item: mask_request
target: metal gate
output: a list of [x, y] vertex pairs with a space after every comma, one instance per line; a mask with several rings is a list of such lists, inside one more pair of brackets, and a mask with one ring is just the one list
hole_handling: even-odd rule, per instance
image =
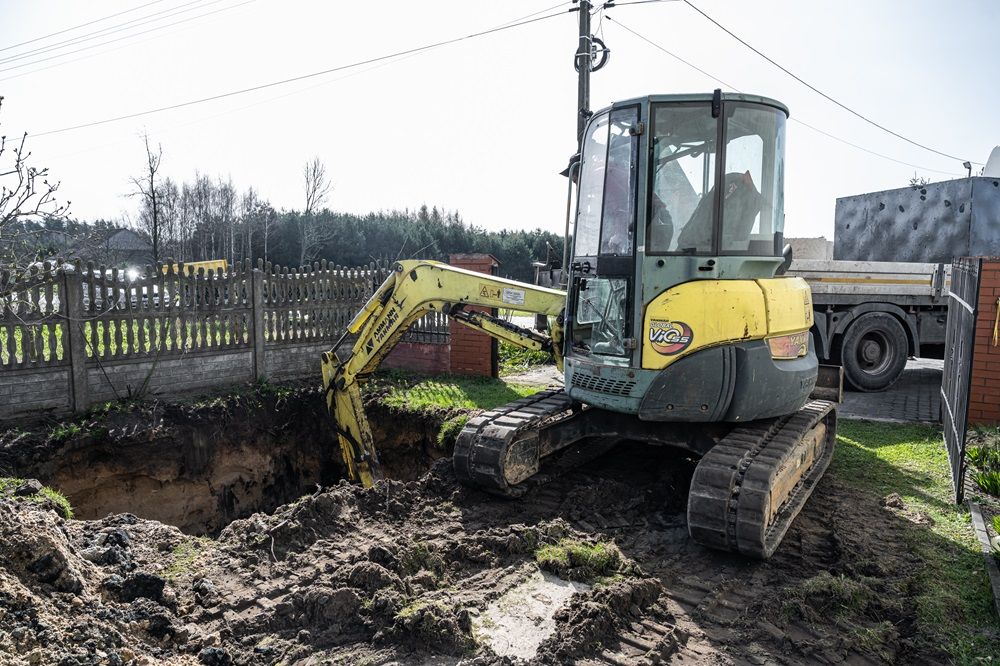
[[971, 374], [982, 258], [966, 258], [954, 259], [951, 276], [942, 386], [944, 437], [951, 469], [955, 502], [962, 502], [964, 494], [965, 460], [965, 445]]

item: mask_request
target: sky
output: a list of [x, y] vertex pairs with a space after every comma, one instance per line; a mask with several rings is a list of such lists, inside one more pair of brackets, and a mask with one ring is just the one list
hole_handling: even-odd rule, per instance
[[[567, 183], [558, 175], [575, 149], [576, 76], [572, 66], [578, 17], [553, 0], [367, 0], [363, 2], [300, 0], [45, 0], [0, 0], [0, 135], [28, 134], [33, 164], [47, 166], [77, 219], [113, 219], [137, 209], [128, 180], [144, 168], [143, 131], [163, 149], [162, 174], [177, 181], [192, 180], [196, 172], [231, 180], [241, 190], [251, 185], [278, 209], [303, 208], [302, 166], [317, 155], [325, 164], [334, 187], [328, 207], [354, 213], [435, 205], [482, 227], [563, 231]], [[1000, 3], [994, 0], [912, 1], [691, 0], [694, 4], [755, 47], [828, 95], [899, 134], [963, 159], [953, 160], [914, 146], [869, 125], [787, 76], [678, 0], [624, 5], [594, 15], [595, 31], [612, 50], [608, 65], [592, 75], [592, 108], [596, 110], [616, 100], [656, 93], [710, 92], [717, 87], [774, 97], [789, 106], [792, 118], [907, 165], [870, 154], [791, 121], [787, 130], [786, 236], [832, 236], [836, 197], [904, 186], [915, 175], [935, 181], [965, 176], [962, 160], [984, 163], [1000, 137], [1000, 94], [995, 66], [1000, 60]], [[426, 51], [204, 103], [69, 131], [55, 131], [338, 67], [493, 28], [537, 12], [555, 17]], [[624, 25], [722, 81], [723, 85], [629, 33]]]

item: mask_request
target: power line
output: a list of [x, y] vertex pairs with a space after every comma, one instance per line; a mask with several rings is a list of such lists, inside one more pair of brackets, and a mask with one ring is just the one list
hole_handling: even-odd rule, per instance
[[[906, 142], [923, 149], [948, 158], [963, 162], [967, 160], [933, 148], [913, 140], [882, 125], [844, 104], [801, 78], [744, 40], [693, 4], [690, 0], [683, 0], [683, 2], [716, 26], [749, 49], [797, 81], [819, 95], [867, 123]], [[981, 165], [982, 163], [972, 162], [972, 164]]]
[[501, 24], [501, 26], [506, 26], [510, 24], [534, 17], [540, 14], [548, 12], [568, 4], [573, 4], [575, 0], [564, 0], [564, 1], [547, 8], [537, 11]]
[[561, 16], [569, 12], [559, 12], [470, 34], [359, 61], [350, 64], [338, 66], [315, 72], [197, 99], [138, 112], [34, 134], [32, 139], [105, 124], [189, 106], [243, 94], [316, 77], [335, 72], [370, 64], [467, 40]]
[[[186, 127], [248, 109], [299, 94], [330, 84], [419, 56], [425, 52], [418, 52], [403, 56], [396, 60], [386, 60], [366, 68], [357, 70], [338, 77], [320, 82], [300, 89], [294, 90], [261, 100], [192, 120], [170, 126], [158, 132], [158, 134], [168, 134], [178, 129]], [[91, 152], [112, 146], [124, 144], [131, 139], [123, 139], [66, 154], [53, 156], [58, 159]]]
[[617, 2], [614, 0], [610, 0], [602, 5], [600, 9], [609, 9], [617, 7], [632, 5], [666, 2], [676, 2], [679, 0], [631, 0], [623, 2]]
[[[0, 63], [12, 62], [37, 55], [59, 50], [66, 46], [71, 46], [135, 27], [143, 25], [144, 20], [149, 19], [146, 23], [169, 18], [171, 12], [190, 5], [199, 3], [205, 0], [192, 0], [178, 6], [162, 10], [121, 23], [113, 25], [57, 42], [0, 58]], [[168, 16], [157, 19], [153, 18], [162, 14], [168, 14]], [[183, 13], [192, 9], [187, 9], [175, 13]], [[129, 26], [137, 22], [137, 26]]]
[[[173, 34], [179, 31], [170, 31], [134, 41], [93, 53], [55, 63], [45, 66], [0, 78], [0, 82], [7, 81], [31, 75], [40, 72], [85, 60], [133, 46], [143, 44], [156, 39]], [[123, 36], [122, 41], [126, 40]]]
[[16, 44], [0, 48], [0, 52], [12, 49], [62, 34], [118, 16], [133, 12], [158, 3], [166, 1], [164, 0], [155, 0], [142, 5], [113, 14], [98, 18], [85, 23], [74, 26], [51, 33]]
[[[6, 72], [59, 58], [100, 47], [174, 26], [242, 6], [255, 0], [248, 0], [234, 5], [224, 7], [208, 12], [144, 30], [80, 48], [72, 51], [68, 51], [17, 65], [0, 69], [0, 72]], [[201, 8], [215, 4], [224, 0], [214, 0]], [[200, 8], [192, 8], [176, 13], [178, 14]], [[169, 17], [162, 17], [148, 22], [158, 21]], [[121, 30], [137, 27], [141, 24]], [[97, 37], [90, 37], [86, 41]]]
[[[839, 142], [870, 154], [890, 161], [924, 171], [954, 176], [958, 174], [920, 166], [885, 155], [849, 141], [795, 118], [789, 120]], [[725, 87], [738, 92], [742, 92], [739, 88], [719, 78], [670, 51], [624, 24], [608, 15], [608, 20], [616, 23], [625, 30], [659, 50]]]
[[640, 39], [698, 72], [730, 89], [740, 92], [738, 88], [722, 80], [681, 57], [655, 42], [637, 32], [618, 20], [613, 18], [609, 15], [606, 19], [616, 23], [624, 29]]

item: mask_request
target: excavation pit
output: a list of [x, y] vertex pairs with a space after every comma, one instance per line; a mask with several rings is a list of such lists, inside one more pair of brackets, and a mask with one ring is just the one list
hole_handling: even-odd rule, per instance
[[[113, 407], [61, 423], [38, 423], [0, 433], [0, 474], [25, 478], [36, 478], [66, 495], [79, 519], [100, 519], [111, 514], [126, 513], [172, 525], [191, 535], [214, 535], [232, 521], [259, 512], [267, 512], [347, 477], [320, 391], [310, 388], [270, 390], [266, 388], [191, 404], [145, 404]], [[424, 473], [438, 454], [435, 448], [440, 419], [431, 415], [392, 411], [375, 403], [369, 406], [373, 430], [387, 477], [408, 482]]]

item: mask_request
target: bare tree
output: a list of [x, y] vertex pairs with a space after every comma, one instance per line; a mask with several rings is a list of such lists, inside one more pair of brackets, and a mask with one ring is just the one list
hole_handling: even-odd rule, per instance
[[[61, 204], [54, 198], [61, 182], [49, 182], [48, 177], [48, 168], [31, 166], [29, 162], [32, 152], [25, 152], [26, 131], [18, 141], [8, 143], [6, 135], [0, 135], [0, 260], [14, 264], [22, 263], [32, 251], [31, 232], [22, 223], [27, 220], [64, 220], [68, 218], [70, 202]], [[0, 95], [0, 107], [4, 98]], [[26, 255], [22, 256], [22, 250], [27, 251]]]
[[325, 204], [332, 189], [332, 184], [326, 174], [325, 166], [318, 156], [305, 164], [303, 172], [305, 195], [305, 208], [302, 215], [298, 216], [297, 223], [300, 245], [300, 266], [315, 258], [317, 253], [332, 236], [329, 229], [324, 229], [316, 218], [316, 212]]
[[332, 184], [327, 177], [325, 166], [317, 155], [311, 162], [307, 162], [303, 170], [305, 190], [305, 215], [311, 215], [325, 203], [332, 188]]
[[171, 178], [167, 177], [158, 185], [157, 204], [158, 205], [160, 253], [163, 258], [178, 256], [181, 242], [180, 220], [181, 212], [181, 194], [177, 185]]
[[236, 261], [235, 247], [237, 208], [237, 193], [231, 179], [223, 181], [219, 177], [217, 191], [218, 219], [220, 230], [223, 235], [222, 239], [223, 255], [232, 263]]
[[141, 177], [133, 177], [129, 180], [136, 189], [128, 195], [132, 197], [139, 196], [143, 199], [144, 209], [138, 218], [141, 227], [149, 234], [152, 246], [152, 252], [154, 263], [160, 263], [160, 204], [159, 197], [161, 193], [157, 184], [157, 176], [162, 160], [162, 145], [158, 145], [155, 152], [151, 149], [148, 134], [144, 132], [141, 136], [144, 142], [147, 158], [146, 167]]

